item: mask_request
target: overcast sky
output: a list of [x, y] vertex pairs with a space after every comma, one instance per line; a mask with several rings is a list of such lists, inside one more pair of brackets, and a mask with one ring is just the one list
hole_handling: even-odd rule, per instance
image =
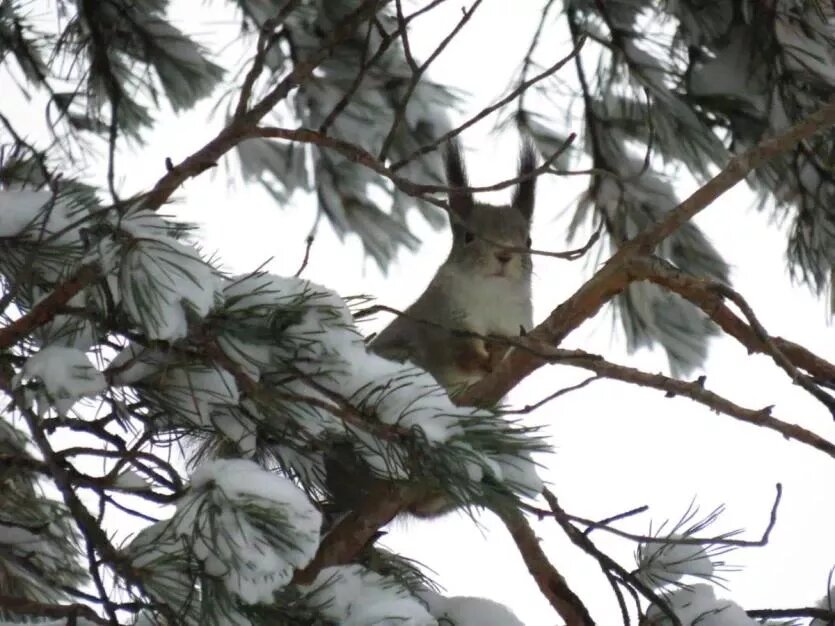
[[[694, 497], [705, 513], [725, 502], [727, 509], [714, 531], [747, 528], [746, 538], [758, 538], [767, 523], [776, 481], [784, 484], [784, 498], [770, 546], [727, 554], [726, 561], [746, 567], [728, 575], [729, 596], [746, 608], [810, 605], [825, 593], [828, 571], [835, 562], [835, 499], [830, 496], [833, 459], [769, 432], [716, 414], [685, 399], [666, 399], [662, 393], [617, 383], [598, 382], [549, 404], [525, 419], [546, 428], [555, 452], [542, 460], [544, 475], [568, 512], [591, 518], [603, 518], [645, 504], [651, 512], [620, 524], [635, 533], [682, 514]], [[755, 197], [741, 185], [704, 212], [698, 221], [733, 267], [733, 284], [747, 299], [768, 331], [802, 344], [830, 361], [835, 360], [835, 344], [824, 304], [804, 288], [790, 286], [784, 258], [785, 234], [753, 208]], [[227, 270], [248, 272], [272, 256], [268, 269], [278, 274], [294, 274], [304, 254], [304, 240], [314, 219], [314, 198], [296, 195], [283, 211], [259, 189], [229, 182], [222, 169], [186, 183], [169, 213], [200, 223], [199, 239], [207, 252], [217, 252]], [[464, 515], [451, 515], [439, 521], [397, 523], [383, 543], [431, 567], [450, 595], [478, 595], [508, 604], [527, 625], [540, 626], [559, 621], [530, 578], [503, 526], [486, 514], [480, 530]], [[461, 120], [488, 104], [505, 89], [525, 50], [538, 18], [538, 2], [520, 3], [486, 0], [459, 37], [435, 63], [431, 78], [469, 91]], [[327, 228], [320, 228], [304, 276], [346, 295], [370, 294], [386, 305], [403, 309], [419, 294], [449, 250], [449, 233], [432, 233], [417, 219], [414, 228], [427, 242], [418, 254], [402, 254], [386, 277], [362, 257], [356, 240], [340, 243]], [[706, 369], [707, 387], [751, 409], [775, 404], [774, 415], [835, 440], [833, 421], [816, 401], [792, 386], [786, 375], [763, 356], [751, 356], [731, 338], [714, 341]], [[142, 151], [122, 149], [117, 171], [125, 191], [141, 191], [163, 174], [165, 156], [178, 162], [208, 139], [221, 120], [206, 121], [211, 103], [205, 103], [196, 111], [179, 119], [166, 112]], [[603, 625], [619, 619], [613, 595], [595, 562], [568, 544], [552, 521], [533, 521], [547, 554]], [[513, 175], [517, 156], [515, 135], [495, 136], [490, 118], [463, 134], [472, 185], [489, 184]], [[533, 239], [536, 248], [566, 249], [564, 210], [588, 183], [584, 176], [546, 180], [539, 186]], [[605, 354], [611, 360], [654, 372], [666, 370], [661, 352], [627, 355], [608, 309], [568, 338], [563, 345]], [[535, 321], [540, 321], [590, 275], [591, 264], [537, 257], [534, 277]], [[553, 365], [539, 370], [510, 394], [510, 404], [522, 406], [585, 377], [585, 373]], [[175, 24], [208, 40], [225, 40], [237, 24], [218, 21], [225, 14], [210, 7], [194, 13], [193, 2], [173, 1]], [[417, 54], [428, 51], [460, 16], [460, 4], [452, 2], [416, 23], [411, 39]], [[631, 570], [634, 544], [595, 532], [590, 537]], [[554, 61], [568, 53], [569, 47], [556, 31], [543, 47], [543, 60]], [[25, 103], [5, 104], [2, 109], [15, 121], [26, 115]], [[676, 186], [682, 198], [694, 188], [691, 180]], [[382, 318], [363, 327], [366, 332], [377, 330], [389, 320]], [[506, 201], [509, 189], [487, 198]], [[571, 65], [561, 71], [571, 77]]]

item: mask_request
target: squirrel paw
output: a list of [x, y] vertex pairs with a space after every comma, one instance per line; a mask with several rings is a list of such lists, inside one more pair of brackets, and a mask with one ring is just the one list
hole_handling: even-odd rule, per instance
[[462, 344], [456, 359], [456, 365], [462, 370], [466, 372], [478, 372], [489, 373], [492, 369], [492, 358], [487, 346], [483, 339], [476, 339]]

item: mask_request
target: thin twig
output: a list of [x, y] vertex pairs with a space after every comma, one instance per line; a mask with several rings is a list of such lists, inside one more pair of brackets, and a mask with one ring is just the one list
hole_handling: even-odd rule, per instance
[[824, 626], [835, 622], [835, 611], [829, 609], [816, 607], [804, 607], [802, 608], [774, 609], [754, 609], [745, 611], [748, 616], [757, 619], [804, 618], [812, 618], [816, 621], [820, 620]]
[[587, 529], [584, 534], [588, 534], [598, 525], [607, 525], [620, 520], [640, 514], [647, 511], [650, 508], [646, 505], [642, 505], [642, 506], [631, 509], [627, 511], [610, 516], [596, 522], [592, 522], [592, 526]]
[[565, 511], [561, 508], [555, 495], [547, 488], [543, 490], [543, 494], [550, 507], [555, 519], [572, 542], [588, 554], [597, 560], [604, 571], [609, 570], [613, 571], [624, 581], [628, 583], [637, 591], [660, 609], [671, 621], [674, 626], [683, 626], [679, 618], [670, 608], [666, 601], [645, 584], [636, 576], [628, 571], [607, 555], [597, 548], [590, 538], [585, 535], [572, 525]]
[[294, 275], [294, 277], [299, 277], [307, 266], [309, 259], [312, 245], [314, 241], [314, 236], [315, 235], [311, 234], [306, 237], [305, 244], [305, 250], [302, 262], [299, 268]]
[[[655, 543], [697, 545], [714, 545], [744, 547], [765, 547], [769, 542], [771, 533], [776, 524], [778, 511], [782, 496], [782, 485], [777, 483], [775, 496], [770, 513], [769, 521], [761, 537], [755, 540], [729, 539], [721, 536], [717, 537], [665, 537], [661, 538], [630, 533], [610, 526], [611, 522], [620, 519], [623, 515], [599, 521], [594, 521], [574, 515], [568, 514], [571, 520], [587, 526], [584, 534], [588, 535], [591, 531], [599, 529], [626, 539], [642, 543]], [[627, 513], [632, 514], [636, 511], [646, 511], [646, 506]]]
[[[699, 381], [691, 382], [683, 381], [658, 374], [649, 373], [633, 368], [612, 363], [599, 356], [575, 350], [567, 351], [564, 358], [559, 357], [560, 349], [552, 349], [552, 360], [566, 365], [571, 365], [592, 371], [600, 376], [665, 391], [671, 397], [678, 395], [683, 396], [739, 420], [775, 431], [786, 438], [800, 442], [835, 458], [835, 445], [821, 436], [798, 425], [781, 421], [771, 415], [772, 407], [768, 406], [758, 410], [742, 407], [723, 397], [706, 389]], [[544, 354], [547, 350], [547, 346], [538, 346], [539, 350]], [[508, 358], [514, 357], [512, 352]]]
[[530, 413], [555, 399], [573, 391], [575, 391], [585, 387], [591, 383], [601, 379], [600, 375], [594, 375], [574, 385], [568, 386], [550, 394], [544, 398], [532, 404], [528, 404], [523, 407], [516, 409], [510, 409], [502, 410], [501, 413], [506, 414], [512, 414], [517, 415]]
[[256, 45], [256, 53], [250, 69], [247, 73], [242, 84], [238, 101], [233, 118], [239, 120], [246, 112], [255, 82], [263, 72], [267, 55], [272, 47], [276, 43], [275, 30], [284, 20], [289, 13], [299, 4], [299, 0], [288, 0], [275, 17], [266, 20], [261, 24]]
[[218, 159], [245, 139], [250, 137], [249, 131], [282, 100], [312, 75], [316, 68], [330, 56], [338, 45], [348, 38], [352, 36], [361, 23], [375, 14], [381, 3], [385, 4], [389, 0], [364, 0], [335, 26], [320, 48], [314, 52], [306, 59], [296, 64], [287, 76], [244, 114], [237, 118], [233, 118], [218, 134], [201, 148], [173, 167], [157, 181], [152, 190], [143, 196], [143, 207], [149, 210], [155, 210], [162, 206], [179, 187], [188, 179], [199, 175], [217, 164]]
[[370, 58], [366, 59], [368, 43], [372, 30], [372, 24], [370, 24], [367, 32], [365, 46], [360, 61], [360, 66], [351, 84], [323, 121], [318, 130], [324, 135], [338, 116], [346, 108], [368, 74], [368, 69], [374, 65], [403, 32], [404, 28], [414, 19], [431, 10], [447, 0], [434, 0], [407, 16], [394, 32], [384, 35], [375, 53]]

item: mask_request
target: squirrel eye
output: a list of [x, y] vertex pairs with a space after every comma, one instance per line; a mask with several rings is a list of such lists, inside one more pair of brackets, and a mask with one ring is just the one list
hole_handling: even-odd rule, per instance
[[471, 243], [475, 239], [474, 234], [468, 231], [464, 231], [464, 243], [467, 244]]
[[532, 242], [531, 238], [529, 236], [526, 241], [526, 246], [527, 248], [531, 248]]

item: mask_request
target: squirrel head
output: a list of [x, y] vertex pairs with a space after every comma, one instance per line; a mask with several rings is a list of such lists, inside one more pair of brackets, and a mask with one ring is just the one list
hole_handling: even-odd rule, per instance
[[[535, 180], [533, 176], [518, 182], [510, 205], [498, 206], [475, 202], [471, 192], [457, 189], [469, 187], [459, 146], [454, 142], [449, 142], [446, 149], [445, 160], [447, 184], [450, 188], [449, 197], [450, 218], [453, 236], [452, 249], [445, 265], [472, 275], [476, 278], [495, 278], [504, 277], [511, 280], [527, 279], [530, 275], [532, 265], [529, 253], [518, 251], [531, 247], [530, 231], [534, 204]], [[530, 175], [535, 168], [535, 153], [531, 143], [525, 142], [522, 146], [518, 176]]]

